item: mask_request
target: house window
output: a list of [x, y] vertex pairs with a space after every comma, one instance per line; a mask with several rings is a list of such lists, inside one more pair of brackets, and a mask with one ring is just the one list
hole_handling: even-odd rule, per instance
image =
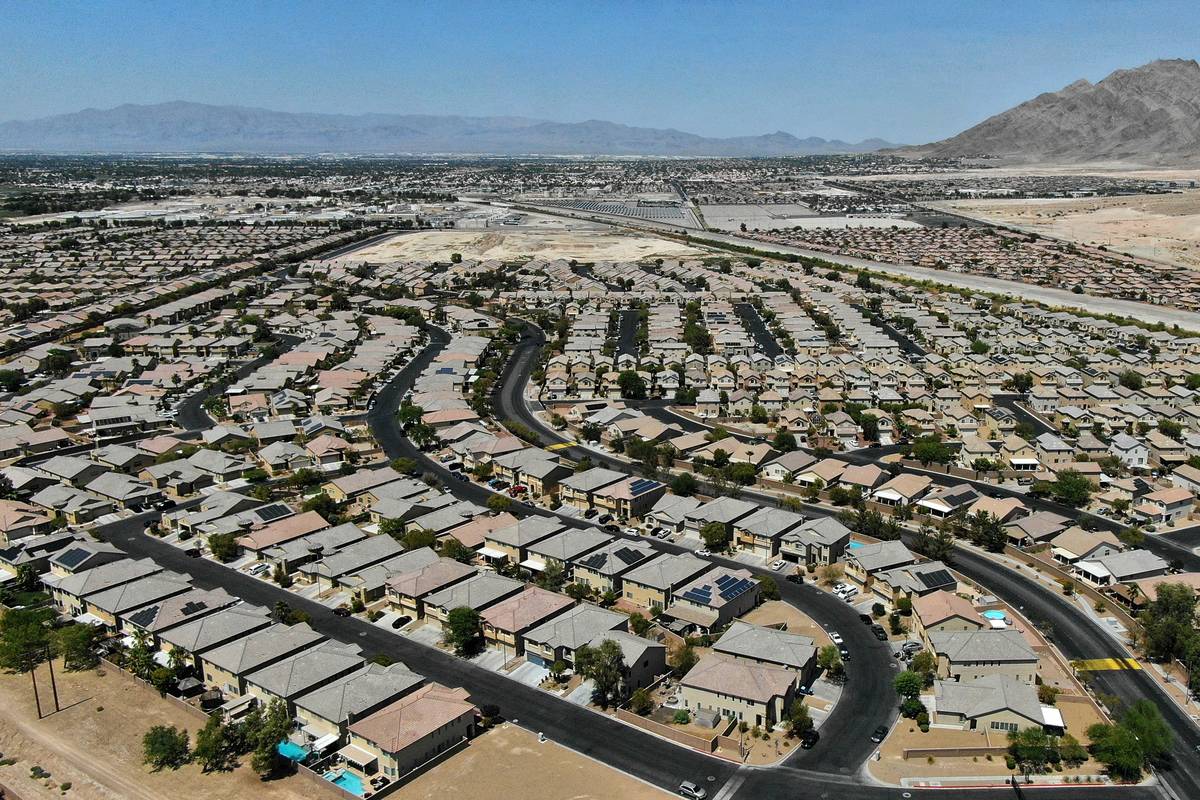
[[996, 721], [992, 721], [989, 727], [993, 730], [1009, 732], [1017, 732], [1018, 728], [1016, 723]]

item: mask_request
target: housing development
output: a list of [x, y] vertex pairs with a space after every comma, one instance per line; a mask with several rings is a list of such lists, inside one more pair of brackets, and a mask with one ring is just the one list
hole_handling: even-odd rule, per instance
[[[299, 179], [289, 163], [260, 160], [253, 174], [201, 180], [185, 161], [9, 159], [2, 164], [11, 209], [43, 203], [0, 224], [4, 301], [0, 321], [0, 596], [4, 702], [37, 709], [27, 725], [61, 734], [88, 713], [138, 744], [125, 758], [179, 776], [184, 793], [244, 797], [261, 780], [277, 796], [403, 797], [495, 780], [492, 770], [522, 771], [531, 796], [558, 797], [553, 775], [583, 768], [610, 795], [906, 797], [956, 788], [997, 798], [1029, 786], [1048, 797], [1196, 797], [1194, 694], [1200, 675], [1194, 612], [1200, 580], [1200, 317], [1192, 324], [1188, 284], [1092, 253], [845, 188], [847, 180], [891, 168], [874, 157], [753, 161], [515, 161], [312, 162]], [[911, 265], [1009, 280], [1006, 293], [915, 279]], [[77, 791], [41, 765], [28, 785]], [[1041, 284], [1064, 287], [1074, 303], [1046, 302]], [[1168, 302], [1179, 322], [1147, 322]]]

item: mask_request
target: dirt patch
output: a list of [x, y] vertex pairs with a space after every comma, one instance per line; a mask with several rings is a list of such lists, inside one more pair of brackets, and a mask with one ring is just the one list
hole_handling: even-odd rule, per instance
[[635, 261], [660, 257], [679, 258], [704, 255], [704, 251], [679, 243], [655, 237], [607, 231], [578, 230], [540, 231], [519, 230], [507, 231], [440, 230], [401, 234], [356, 252], [346, 258], [355, 261], [382, 263], [401, 260], [448, 261], [452, 253], [460, 253], [464, 258], [484, 260], [488, 259], [511, 260], [526, 256], [548, 259], [575, 259], [581, 261]]
[[[114, 674], [62, 672], [60, 663], [55, 668], [62, 710], [39, 721], [36, 717], [29, 676], [0, 674], [0, 704], [5, 710], [0, 717], [0, 752], [18, 762], [0, 769], [0, 781], [26, 800], [36, 800], [67, 797], [76, 800], [174, 800], [198, 797], [228, 798], [253, 797], [257, 800], [312, 800], [312, 789], [295, 777], [264, 783], [245, 765], [229, 773], [202, 774], [197, 766], [189, 765], [179, 770], [154, 773], [142, 765], [141, 738], [152, 725], [174, 725], [188, 730], [193, 735], [202, 726], [197, 718], [159, 698], [154, 691]], [[38, 678], [45, 705], [51, 703], [44, 666]], [[35, 765], [50, 773], [50, 779], [34, 780], [29, 773]], [[66, 781], [72, 785], [65, 795], [58, 787]]]
[[539, 743], [533, 733], [511, 725], [505, 725], [475, 738], [463, 749], [427, 773], [415, 779], [392, 795], [399, 800], [440, 800], [453, 796], [469, 797], [473, 800], [507, 800], [518, 797], [533, 800], [606, 800], [610, 798], [627, 798], [631, 800], [661, 800], [671, 795], [549, 741]]
[[740, 618], [746, 622], [763, 626], [774, 626], [784, 623], [788, 632], [800, 634], [812, 638], [817, 648], [831, 644], [828, 633], [809, 617], [790, 604], [780, 601], [767, 601]]
[[1100, 246], [1135, 256], [1193, 267], [1200, 266], [1200, 191], [1187, 191], [1179, 193], [1095, 198], [966, 201], [941, 204], [948, 208], [1022, 229], [1089, 245]]

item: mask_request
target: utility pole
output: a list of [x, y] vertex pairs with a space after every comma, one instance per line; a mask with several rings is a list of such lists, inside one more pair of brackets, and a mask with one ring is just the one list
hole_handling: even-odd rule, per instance
[[36, 664], [31, 665], [30, 673], [33, 687], [33, 692], [37, 713], [37, 717], [39, 720], [43, 718], [36, 678]]
[[60, 707], [53, 667], [53, 657], [47, 645], [45, 652], [50, 675], [50, 679], [54, 703], [54, 708], [55, 712], [61, 711]]

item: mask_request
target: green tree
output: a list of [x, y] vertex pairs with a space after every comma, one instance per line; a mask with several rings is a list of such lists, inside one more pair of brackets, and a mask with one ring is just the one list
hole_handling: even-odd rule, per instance
[[93, 626], [84, 624], [71, 624], [55, 630], [51, 635], [54, 652], [63, 658], [65, 668], [69, 671], [78, 671], [90, 669], [98, 664], [98, 657], [95, 652], [95, 644], [97, 640], [97, 630]]
[[1190, 586], [1180, 583], [1167, 583], [1158, 585], [1155, 599], [1149, 602], [1138, 617], [1141, 629], [1141, 640], [1147, 656], [1156, 662], [1166, 662], [1176, 659], [1185, 659], [1197, 644], [1198, 638], [1195, 623], [1197, 596]]
[[432, 531], [420, 528], [415, 528], [407, 532], [401, 537], [400, 542], [406, 551], [410, 551], [423, 548], [434, 548], [437, 544], [437, 535]]
[[650, 713], [654, 706], [652, 699], [648, 691], [642, 687], [632, 693], [629, 703], [629, 708], [633, 713], [644, 716]]
[[685, 675], [695, 666], [699, 659], [694, 647], [690, 644], [686, 644], [675, 652], [671, 665], [678, 676]]
[[153, 658], [155, 652], [150, 637], [143, 631], [139, 630], [135, 635], [133, 645], [126, 651], [125, 665], [133, 674], [150, 682], [155, 665]]
[[1092, 751], [1097, 760], [1105, 764], [1113, 778], [1131, 781], [1139, 780], [1146, 766], [1164, 758], [1169, 751], [1172, 739], [1171, 732], [1156, 706], [1148, 700], [1138, 700], [1124, 713], [1115, 725], [1098, 724], [1088, 727], [1087, 734], [1092, 743]]
[[441, 543], [439, 547], [439, 555], [464, 563], [470, 563], [474, 558], [475, 552], [453, 536], [448, 536]]
[[1040, 727], [1029, 727], [1016, 731], [1012, 731], [1008, 734], [1009, 746], [1009, 752], [1025, 774], [1041, 770], [1057, 753], [1056, 742]]
[[952, 560], [952, 556], [954, 545], [954, 535], [946, 528], [936, 528], [926, 525], [922, 525], [912, 538], [912, 549], [932, 560], [938, 560], [948, 563]]
[[49, 624], [53, 621], [55, 614], [50, 608], [35, 608], [31, 609], [11, 609], [0, 616], [0, 667], [7, 671], [24, 673], [33, 669], [44, 660], [48, 653], [49, 639]]
[[1075, 470], [1067, 469], [1058, 473], [1057, 478], [1052, 487], [1052, 492], [1055, 498], [1064, 504], [1074, 507], [1081, 507], [1087, 504], [1095, 487], [1087, 477]]
[[189, 760], [189, 740], [188, 733], [173, 726], [155, 725], [144, 734], [142, 742], [143, 763], [157, 772], [165, 768], [177, 769]]
[[497, 514], [508, 511], [512, 505], [512, 500], [508, 496], [497, 494], [493, 494], [488, 499], [486, 504], [488, 509]]
[[627, 676], [627, 672], [621, 647], [617, 642], [607, 639], [595, 647], [585, 645], [577, 649], [575, 655], [575, 668], [578, 674], [592, 681], [593, 685], [592, 700], [603, 708], [618, 703], [622, 699]]
[[790, 736], [799, 736], [813, 729], [813, 722], [808, 709], [800, 698], [796, 698], [788, 708], [787, 715], [787, 725]]
[[566, 576], [564, 568], [560, 562], [555, 561], [547, 564], [545, 568], [537, 575], [535, 581], [536, 585], [549, 591], [556, 592], [560, 591], [566, 582]]
[[836, 645], [828, 645], [821, 648], [818, 652], [817, 666], [829, 676], [835, 676], [840, 675], [843, 669], [843, 664], [839, 649]]
[[776, 450], [782, 453], [794, 451], [797, 447], [797, 442], [795, 437], [791, 432], [785, 431], [778, 431], [772, 441], [772, 447]]
[[201, 766], [202, 772], [222, 771], [229, 768], [232, 755], [229, 745], [229, 731], [219, 711], [210, 716], [203, 728], [197, 732], [195, 743], [192, 753], [192, 759]]
[[622, 399], [645, 399], [647, 391], [645, 380], [635, 371], [631, 370], [625, 370], [620, 373], [617, 380], [617, 384], [621, 392]]
[[700, 535], [707, 548], [715, 552], [722, 552], [727, 548], [730, 540], [729, 532], [724, 523], [718, 522], [712, 522], [703, 526], [700, 531]]
[[448, 613], [443, 638], [446, 644], [453, 648], [454, 652], [460, 656], [473, 653], [482, 640], [482, 629], [480, 616], [477, 611], [469, 607], [464, 606], [453, 609]]
[[925, 465], [935, 463], [946, 464], [952, 459], [953, 454], [948, 446], [935, 433], [918, 438], [912, 445], [911, 454], [914, 459]]
[[689, 472], [682, 472], [674, 477], [671, 482], [670, 487], [673, 494], [685, 497], [693, 495], [696, 493], [698, 486], [697, 480], [693, 474]]
[[925, 684], [925, 680], [922, 675], [914, 671], [906, 670], [895, 676], [893, 683], [894, 689], [901, 698], [915, 698], [919, 696]]
[[1119, 373], [1118, 380], [1121, 386], [1132, 391], [1140, 391], [1144, 386], [1144, 379], [1139, 373], [1131, 369], [1128, 369]]
[[770, 601], [779, 600], [781, 595], [776, 581], [772, 576], [763, 574], [755, 577], [760, 587], [761, 599]]
[[228, 563], [236, 559], [240, 548], [236, 540], [236, 535], [231, 533], [221, 533], [208, 536], [208, 547], [214, 558], [223, 563]]

